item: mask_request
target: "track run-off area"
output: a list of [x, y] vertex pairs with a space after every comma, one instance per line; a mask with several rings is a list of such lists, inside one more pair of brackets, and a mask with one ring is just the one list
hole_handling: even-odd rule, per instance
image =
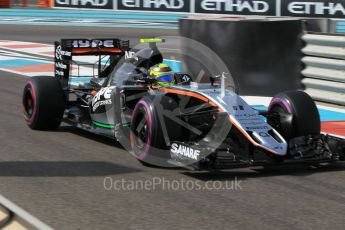
[[[171, 36], [178, 35], [178, 30], [172, 28], [132, 27], [121, 21], [112, 22], [114, 26], [101, 26], [94, 24], [83, 26], [83, 22], [75, 22], [71, 24], [47, 25], [27, 21], [28, 15], [5, 15], [5, 10], [0, 10], [0, 32], [0, 104], [0, 194], [12, 201], [48, 225], [56, 229], [242, 229], [344, 229], [345, 192], [345, 164], [339, 163], [318, 168], [301, 166], [286, 166], [282, 167], [226, 170], [221, 172], [192, 172], [181, 169], [165, 169], [144, 167], [116, 142], [81, 131], [64, 124], [58, 130], [46, 132], [30, 130], [26, 125], [21, 112], [21, 95], [26, 79], [37, 74], [34, 65], [42, 65], [40, 71], [45, 73], [51, 71], [53, 41], [63, 38], [93, 38], [110, 37], [128, 39], [134, 43], [141, 37]], [[18, 43], [10, 45], [19, 41], [42, 45], [41, 49], [34, 47], [18, 47]], [[342, 121], [343, 115], [340, 109], [334, 109], [335, 116]], [[177, 18], [174, 23], [166, 22], [163, 26], [177, 26]], [[122, 13], [123, 17], [134, 16], [130, 13]], [[143, 182], [149, 184], [147, 187], [139, 185]], [[325, 112], [323, 116], [326, 120], [329, 113]], [[3, 19], [17, 17], [12, 21]], [[153, 23], [163, 23], [159, 19]], [[130, 186], [136, 182], [138, 186]], [[63, 19], [57, 16], [55, 20]]]
[[183, 14], [161, 13], [141, 12], [118, 12], [103, 10], [105, 11], [83, 10], [50, 9], [4, 9], [0, 9], [0, 24], [7, 25], [30, 25], [53, 26], [87, 27], [91, 26], [113, 28], [135, 28], [158, 29], [178, 29], [178, 20], [186, 15]]

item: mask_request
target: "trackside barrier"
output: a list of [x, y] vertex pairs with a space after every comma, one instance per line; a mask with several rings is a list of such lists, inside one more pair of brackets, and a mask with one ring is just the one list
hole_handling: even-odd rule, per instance
[[5, 230], [24, 230], [28, 229], [29, 230], [33, 229], [46, 230], [52, 230], [52, 228], [42, 222], [25, 211], [4, 197], [0, 195], [0, 229]]
[[[242, 16], [231, 17], [219, 16], [190, 16], [192, 17], [180, 19], [180, 34], [185, 37], [198, 41], [208, 47], [220, 57], [231, 73], [235, 81], [239, 86], [241, 95], [249, 95], [272, 96], [282, 91], [297, 89], [302, 89], [301, 78], [301, 72], [302, 68], [301, 61], [302, 56], [301, 51], [303, 45], [300, 36], [303, 32], [301, 20], [292, 18], [274, 18]], [[198, 76], [203, 66], [192, 58], [185, 57], [183, 60], [187, 71], [193, 76]], [[184, 53], [190, 53], [190, 46], [183, 46]], [[205, 71], [205, 77], [209, 74]]]
[[341, 33], [345, 34], [345, 19], [334, 19], [330, 20], [330, 28], [331, 32], [340, 33]]
[[305, 78], [302, 81], [306, 88], [306, 92], [312, 96], [316, 100], [338, 104], [345, 105], [345, 35], [305, 34], [303, 38], [306, 45], [302, 50], [305, 56], [302, 61], [306, 67], [301, 71]]
[[314, 32], [325, 33], [336, 34], [334, 33], [341, 34], [345, 34], [345, 19], [325, 18], [301, 18], [305, 23], [305, 30], [308, 31]]

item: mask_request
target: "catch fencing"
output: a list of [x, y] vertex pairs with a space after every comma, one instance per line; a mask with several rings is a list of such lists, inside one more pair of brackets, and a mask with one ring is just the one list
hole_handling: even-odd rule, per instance
[[305, 56], [302, 60], [305, 66], [302, 72], [304, 78], [302, 81], [306, 88], [306, 92], [312, 96], [316, 100], [338, 104], [345, 105], [345, 35], [327, 34], [318, 34], [308, 33], [303, 36], [303, 39], [306, 45], [302, 50]]

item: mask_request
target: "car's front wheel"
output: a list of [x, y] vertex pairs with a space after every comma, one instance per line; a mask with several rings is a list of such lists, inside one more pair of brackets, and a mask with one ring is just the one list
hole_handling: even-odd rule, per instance
[[276, 129], [287, 141], [295, 137], [303, 136], [314, 135], [320, 134], [320, 118], [318, 110], [314, 101], [309, 95], [302, 91], [287, 91], [274, 96], [270, 103], [268, 110], [269, 114], [280, 114], [280, 120], [278, 123], [275, 119], [271, 119], [275, 117], [273, 116], [268, 118], [268, 123]]
[[170, 113], [177, 108], [177, 104], [172, 98], [164, 96], [156, 96], [154, 97], [146, 96], [137, 103], [132, 114], [130, 133], [130, 139], [132, 151], [133, 154], [138, 160], [147, 165], [160, 166], [165, 167], [170, 166], [166, 160], [170, 159], [169, 150], [169, 134], [175, 133], [179, 130], [176, 126], [172, 132], [170, 125], [166, 121], [165, 114], [166, 112]]

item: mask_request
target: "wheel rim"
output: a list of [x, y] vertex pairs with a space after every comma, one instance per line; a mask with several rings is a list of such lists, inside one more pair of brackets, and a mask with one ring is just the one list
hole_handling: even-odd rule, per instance
[[279, 105], [276, 105], [272, 107], [271, 112], [282, 113], [289, 113], [286, 109]]
[[152, 133], [152, 129], [151, 124], [152, 119], [149, 113], [149, 105], [145, 102], [144, 101], [138, 103], [138, 107], [134, 109], [137, 111], [133, 117], [131, 129], [131, 136], [130, 134], [132, 148], [134, 156], [140, 160], [144, 160], [146, 157], [151, 148]]
[[[269, 112], [273, 113], [277, 113], [279, 114], [283, 113], [293, 115], [292, 109], [288, 102], [283, 99], [279, 98], [275, 98], [273, 99], [274, 103], [271, 103], [269, 107]], [[277, 131], [288, 141], [291, 137], [293, 134], [293, 129], [291, 129], [292, 123], [287, 126], [286, 127], [286, 123], [283, 127], [282, 124], [278, 123], [277, 124], [275, 120], [273, 123], [268, 123]]]
[[134, 132], [135, 138], [135, 144], [137, 148], [141, 150], [144, 149], [144, 148], [147, 143], [148, 134], [147, 125], [147, 121], [146, 114], [144, 113], [142, 113], [138, 115], [137, 123], [135, 126]]
[[134, 109], [132, 117], [130, 133], [130, 140], [132, 149], [131, 153], [138, 159], [144, 161], [152, 148], [151, 144], [152, 144], [153, 127], [152, 126], [153, 116], [152, 118], [150, 103], [145, 100], [141, 99], [137, 104]]
[[35, 104], [35, 102], [32, 94], [30, 89], [28, 89], [25, 96], [24, 103], [24, 111], [27, 118], [28, 119], [30, 119], [32, 116], [34, 112]]

